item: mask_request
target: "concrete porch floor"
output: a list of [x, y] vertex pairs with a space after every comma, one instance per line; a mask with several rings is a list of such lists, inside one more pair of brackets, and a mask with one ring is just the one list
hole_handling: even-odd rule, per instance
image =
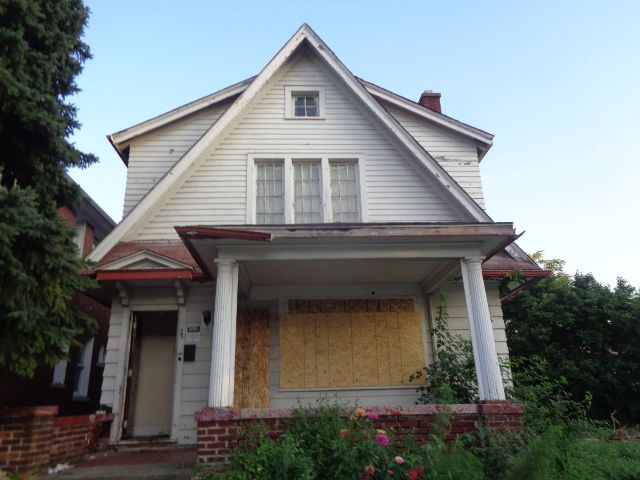
[[160, 480], [187, 480], [191, 479], [196, 458], [195, 447], [187, 448], [166, 448], [144, 450], [144, 449], [134, 450], [128, 449], [117, 451], [112, 450], [93, 454], [86, 460], [75, 465], [71, 468], [54, 475], [44, 475], [38, 478], [45, 479], [78, 480], [82, 479], [99, 480], [112, 480], [116, 479], [129, 480], [155, 479]]

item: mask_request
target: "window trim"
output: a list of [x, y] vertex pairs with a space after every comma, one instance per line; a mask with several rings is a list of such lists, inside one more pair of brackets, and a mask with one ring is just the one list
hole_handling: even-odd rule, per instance
[[366, 196], [365, 172], [365, 156], [360, 153], [346, 153], [326, 155], [316, 155], [307, 153], [289, 153], [285, 154], [269, 153], [261, 154], [253, 153], [247, 155], [247, 191], [246, 224], [256, 225], [256, 183], [257, 176], [256, 165], [262, 161], [269, 162], [282, 161], [283, 167], [283, 187], [284, 224], [294, 224], [294, 185], [293, 166], [294, 162], [318, 161], [321, 166], [320, 170], [322, 201], [322, 216], [321, 223], [329, 224], [334, 223], [332, 217], [331, 191], [330, 187], [331, 175], [331, 163], [337, 163], [354, 162], [357, 167], [357, 182], [360, 217], [359, 223], [366, 223], [368, 219]]
[[[325, 86], [285, 86], [284, 106], [284, 118], [293, 120], [308, 121], [321, 120], [325, 119]], [[312, 95], [317, 93], [318, 97], [318, 116], [311, 117], [303, 116], [305, 117], [295, 116], [294, 105], [293, 99], [294, 95]]]

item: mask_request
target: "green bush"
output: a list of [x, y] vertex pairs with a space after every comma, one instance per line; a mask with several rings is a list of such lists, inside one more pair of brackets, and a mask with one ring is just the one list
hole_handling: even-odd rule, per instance
[[419, 396], [417, 403], [421, 404], [438, 403], [472, 403], [478, 400], [477, 378], [471, 341], [451, 332], [448, 326], [448, 318], [447, 297], [443, 294], [440, 298], [440, 303], [436, 310], [436, 314], [433, 324], [433, 333], [435, 341], [435, 361], [430, 365], [416, 372], [410, 377], [410, 381], [424, 381], [417, 389]]

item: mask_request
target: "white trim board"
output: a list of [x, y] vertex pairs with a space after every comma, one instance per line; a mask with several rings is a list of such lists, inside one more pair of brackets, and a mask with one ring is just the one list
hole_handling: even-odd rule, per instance
[[308, 25], [304, 23], [294, 35], [267, 65], [240, 96], [209, 129], [156, 184], [129, 213], [120, 223], [93, 251], [87, 258], [91, 261], [100, 261], [128, 232], [137, 227], [159, 208], [166, 195], [182, 181], [187, 173], [199, 165], [210, 152], [214, 150], [262, 90], [270, 85], [271, 79], [304, 42], [328, 65], [345, 84], [351, 92], [376, 118], [388, 132], [410, 155], [446, 196], [472, 219], [479, 222], [492, 222], [491, 218], [421, 145], [376, 101]]
[[96, 268], [96, 270], [103, 271], [119, 270], [126, 269], [142, 261], [148, 261], [158, 266], [150, 268], [160, 268], [158, 269], [169, 268], [176, 269], [185, 268], [193, 270], [192, 266], [182, 263], [148, 250], [144, 250], [116, 260]]

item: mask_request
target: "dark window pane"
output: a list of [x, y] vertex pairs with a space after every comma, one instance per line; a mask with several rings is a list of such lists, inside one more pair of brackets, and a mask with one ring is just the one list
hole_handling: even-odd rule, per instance
[[300, 117], [304, 117], [305, 115], [305, 108], [296, 106], [295, 111], [295, 116]]
[[307, 116], [311, 117], [315, 117], [318, 116], [318, 111], [316, 107], [314, 105], [313, 107], [309, 106], [307, 108]]

